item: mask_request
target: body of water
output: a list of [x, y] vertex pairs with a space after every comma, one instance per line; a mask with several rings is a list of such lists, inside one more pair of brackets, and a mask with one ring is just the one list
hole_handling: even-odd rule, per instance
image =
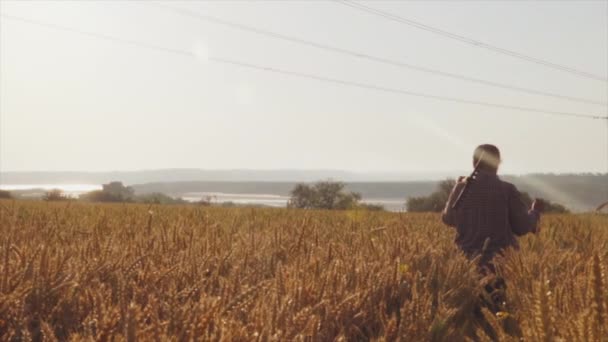
[[240, 194], [216, 192], [191, 192], [183, 194], [182, 198], [188, 201], [195, 202], [202, 200], [208, 200], [214, 203], [232, 202], [236, 204], [251, 204], [278, 207], [282, 207], [286, 206], [289, 197], [279, 195], [265, 194]]
[[[209, 200], [214, 203], [218, 203], [231, 202], [237, 204], [248, 204], [261, 205], [275, 207], [286, 207], [289, 197], [285, 196], [269, 194], [240, 194], [216, 192], [192, 192], [183, 194], [182, 198], [188, 201], [197, 202], [203, 199], [205, 200]], [[405, 200], [388, 198], [364, 198], [362, 202], [370, 204], [376, 204], [384, 206], [386, 210], [395, 211], [402, 211], [404, 208]]]

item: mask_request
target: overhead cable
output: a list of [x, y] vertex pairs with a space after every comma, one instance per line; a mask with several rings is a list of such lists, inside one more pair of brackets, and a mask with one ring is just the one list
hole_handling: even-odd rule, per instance
[[[239, 61], [225, 58], [215, 57], [208, 57], [209, 61], [243, 67], [252, 69], [310, 79], [330, 83], [385, 92], [424, 98], [457, 103], [468, 104], [514, 110], [525, 112], [531, 112], [557, 116], [564, 116], [588, 119], [595, 119], [608, 120], [607, 116], [570, 112], [555, 111], [529, 107], [517, 106], [451, 97], [416, 92], [366, 83], [344, 80], [314, 74], [295, 71]], [[92, 37], [126, 44], [137, 47], [156, 50], [170, 53], [193, 57], [198, 57], [196, 53], [190, 51], [165, 47], [139, 41], [112, 36], [101, 33], [86, 31], [64, 26], [21, 17], [1, 13], [2, 17], [27, 23], [54, 29], [75, 33]]]
[[397, 60], [329, 45], [299, 38], [250, 26], [232, 22], [212, 16], [202, 14], [191, 10], [155, 3], [145, 3], [154, 5], [181, 15], [187, 16], [210, 23], [222, 25], [228, 27], [294, 43], [308, 46], [332, 52], [346, 55], [392, 66], [414, 70], [459, 80], [500, 88], [531, 94], [538, 95], [576, 102], [603, 106], [607, 106], [607, 102], [554, 93], [540, 90], [533, 89], [487, 80], [412, 64]]
[[457, 34], [428, 25], [384, 11], [349, 0], [333, 0], [339, 3], [386, 19], [404, 24], [439, 35], [452, 39], [457, 40], [476, 47], [482, 48], [506, 55], [551, 68], [598, 81], [608, 82], [608, 77], [575, 69], [570, 67], [527, 55], [490, 44], [465, 36]]

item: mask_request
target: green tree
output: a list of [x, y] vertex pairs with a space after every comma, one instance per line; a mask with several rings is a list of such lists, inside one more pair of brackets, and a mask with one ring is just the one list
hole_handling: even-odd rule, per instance
[[122, 182], [114, 181], [107, 184], [102, 184], [103, 189], [101, 190], [110, 195], [123, 201], [127, 201], [133, 199], [134, 195], [134, 189], [131, 187], [122, 185]]
[[455, 185], [456, 181], [452, 179], [448, 179], [440, 182], [437, 187], [437, 190], [428, 196], [414, 197], [407, 199], [406, 206], [407, 210], [411, 212], [438, 212], [442, 211], [448, 199], [452, 189]]
[[102, 184], [102, 190], [96, 190], [82, 195], [78, 198], [85, 200], [93, 202], [133, 202], [135, 198], [134, 189], [128, 186], [124, 186], [121, 182], [114, 181], [107, 184]]
[[299, 183], [301, 184], [297, 184], [291, 192], [291, 197], [288, 203], [288, 207], [308, 209], [316, 207], [316, 193], [314, 189], [309, 185]]
[[362, 196], [358, 193], [345, 191], [345, 184], [341, 182], [337, 182], [328, 180], [315, 183], [311, 185], [301, 183], [296, 185], [291, 192], [291, 197], [288, 203], [288, 207], [293, 208], [339, 210], [354, 209], [358, 207]]
[[69, 200], [69, 197], [63, 193], [63, 191], [59, 189], [52, 189], [44, 194], [42, 198], [46, 201], [62, 201]]

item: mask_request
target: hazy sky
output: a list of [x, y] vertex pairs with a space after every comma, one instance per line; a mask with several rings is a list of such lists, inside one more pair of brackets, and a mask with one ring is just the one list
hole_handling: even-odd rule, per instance
[[[587, 171], [606, 172], [608, 161], [607, 121], [572, 118], [447, 102], [333, 84], [218, 63], [204, 57], [225, 58], [258, 65], [434, 95], [585, 114], [608, 115], [607, 106], [584, 104], [479, 85], [342, 55], [202, 21], [141, 1], [0, 1], [1, 13], [198, 54], [199, 58], [153, 50], [34, 25], [2, 17], [0, 27], [0, 170], [133, 170], [159, 168], [289, 168], [376, 171], [462, 170], [469, 168], [471, 151], [479, 143], [495, 143], [502, 149], [505, 173]], [[506, 84], [607, 102], [607, 83], [562, 72], [459, 42], [329, 1], [184, 1], [164, 4], [303, 39], [423, 66]], [[461, 35], [594, 74], [608, 75], [608, 2], [560, 1], [367, 1], [367, 5]]]

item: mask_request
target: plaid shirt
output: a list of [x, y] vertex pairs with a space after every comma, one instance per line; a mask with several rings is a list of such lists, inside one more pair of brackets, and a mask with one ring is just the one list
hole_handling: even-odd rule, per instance
[[481, 263], [488, 262], [496, 253], [508, 247], [519, 248], [515, 236], [520, 236], [530, 232], [536, 233], [540, 216], [538, 212], [532, 210], [528, 211], [521, 199], [521, 195], [514, 185], [500, 180], [496, 174], [483, 171], [480, 171], [475, 180], [467, 187], [467, 192], [462, 198], [457, 209], [452, 209], [452, 205], [464, 187], [465, 182], [457, 183], [451, 193], [442, 215], [443, 222], [449, 226], [456, 228], [457, 234], [455, 242], [467, 256], [472, 257], [483, 253], [486, 240], [488, 240], [485, 252], [482, 258]]

